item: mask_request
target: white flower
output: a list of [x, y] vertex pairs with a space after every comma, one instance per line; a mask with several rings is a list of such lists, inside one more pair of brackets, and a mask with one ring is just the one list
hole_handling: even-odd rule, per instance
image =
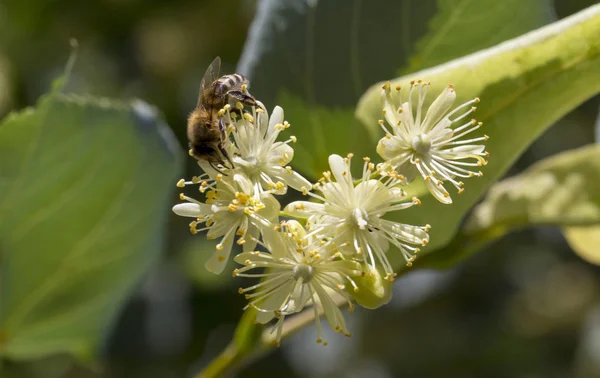
[[207, 238], [211, 239], [222, 237], [220, 243], [216, 245], [217, 250], [205, 265], [207, 270], [217, 274], [222, 272], [229, 258], [235, 236], [239, 236], [237, 243], [243, 245], [244, 251], [252, 251], [256, 246], [256, 240], [259, 236], [262, 229], [273, 227], [270, 222], [278, 219], [280, 204], [270, 193], [255, 194], [253, 185], [247, 178], [240, 174], [236, 174], [232, 177], [217, 174], [214, 181], [204, 180], [195, 176], [191, 182], [180, 181], [177, 186], [182, 187], [186, 185], [199, 184], [201, 192], [206, 192], [206, 199], [205, 203], [196, 200], [181, 194], [179, 198], [188, 202], [175, 205], [172, 210], [178, 215], [195, 218], [190, 224], [190, 231], [194, 234], [200, 231], [208, 231]]
[[[391, 171], [386, 172], [387, 176], [379, 180], [370, 178], [374, 170], [374, 165], [365, 157], [362, 178], [356, 186], [351, 176], [350, 164], [352, 155], [345, 158], [331, 154], [329, 161], [331, 172], [326, 172], [320, 182], [313, 187], [323, 195], [318, 195], [312, 192], [306, 193], [322, 202], [318, 203], [303, 201], [294, 202], [285, 207], [285, 213], [297, 217], [308, 218], [310, 225], [310, 236], [315, 235], [326, 238], [331, 238], [341, 251], [355, 253], [357, 258], [363, 259], [374, 268], [378, 260], [387, 274], [386, 279], [391, 280], [395, 275], [386, 255], [390, 243], [400, 250], [409, 266], [415, 258], [414, 254], [420, 250], [413, 245], [425, 246], [429, 240], [428, 225], [422, 227], [397, 223], [383, 218], [386, 213], [407, 208], [420, 203], [415, 197], [411, 202], [406, 202], [406, 193], [397, 186], [403, 183], [404, 178]], [[332, 172], [335, 180], [330, 178]]]
[[[470, 105], [480, 102], [478, 98], [468, 101], [448, 113], [456, 97], [456, 93], [452, 86], [448, 86], [430, 106], [424, 115], [422, 109], [430, 83], [418, 81], [411, 84], [407, 102], [403, 102], [399, 86], [393, 94], [388, 81], [382, 88], [383, 115], [391, 129], [391, 133], [384, 125], [383, 120], [378, 121], [387, 135], [378, 142], [377, 151], [382, 158], [386, 160], [386, 164], [406, 176], [409, 182], [419, 174], [423, 177], [430, 192], [439, 201], [447, 204], [452, 202], [449, 194], [443, 185], [444, 181], [449, 181], [457, 188], [459, 194], [463, 192], [463, 184], [459, 179], [483, 175], [477, 168], [486, 164], [488, 155], [483, 144], [475, 144], [488, 140], [487, 136], [463, 139], [463, 137], [481, 127], [482, 123], [474, 119], [464, 120], [468, 115], [477, 109]], [[416, 87], [418, 93], [417, 97], [416, 112], [413, 112], [413, 93]]]
[[[267, 190], [277, 194], [284, 194], [287, 190], [287, 185], [301, 191], [303, 187], [310, 187], [310, 182], [296, 172], [288, 165], [294, 156], [294, 151], [289, 142], [296, 142], [296, 138], [292, 136], [286, 141], [277, 141], [280, 132], [290, 127], [289, 123], [283, 119], [284, 115], [282, 107], [276, 106], [270, 118], [259, 101], [260, 108], [253, 107], [251, 112], [244, 112], [241, 118], [231, 111], [231, 107], [227, 104], [220, 114], [228, 125], [231, 132], [230, 138], [233, 142], [230, 155], [237, 171], [242, 173], [251, 180], [257, 193]], [[242, 108], [240, 103], [238, 109]]]
[[[279, 344], [285, 316], [302, 311], [308, 303], [312, 303], [317, 331], [317, 342], [327, 345], [321, 325], [318, 307], [322, 308], [330, 327], [337, 332], [350, 336], [342, 313], [332, 296], [335, 292], [346, 300], [352, 309], [351, 297], [345, 290], [345, 282], [349, 283], [356, 288], [352, 277], [362, 275], [360, 263], [344, 260], [342, 255], [334, 250], [331, 245], [311, 238], [306, 238], [306, 233], [297, 221], [282, 222], [283, 233], [272, 230], [263, 232], [263, 238], [265, 245], [271, 253], [259, 252], [245, 252], [236, 256], [234, 260], [245, 267], [234, 270], [233, 276], [244, 277], [259, 277], [263, 279], [260, 283], [238, 290], [251, 301], [245, 308], [253, 308], [258, 311], [257, 322], [266, 323], [274, 317], [279, 318], [275, 329], [275, 342]], [[246, 273], [259, 268], [263, 268], [260, 273]]]

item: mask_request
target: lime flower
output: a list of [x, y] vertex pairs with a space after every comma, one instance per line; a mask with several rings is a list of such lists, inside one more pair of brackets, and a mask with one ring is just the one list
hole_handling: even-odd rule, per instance
[[[296, 137], [292, 136], [285, 141], [277, 141], [280, 132], [290, 127], [289, 123], [284, 120], [284, 113], [282, 107], [276, 106], [270, 118], [262, 103], [258, 102], [259, 107], [252, 107], [251, 112], [243, 112], [241, 116], [232, 110], [230, 105], [226, 105], [219, 113], [226, 123], [231, 134], [230, 139], [234, 141], [230, 148], [230, 155], [237, 170], [249, 178], [255, 187], [255, 192], [259, 193], [266, 190], [276, 194], [285, 194], [288, 186], [300, 190], [304, 187], [310, 187], [310, 182], [296, 172], [288, 165], [294, 156], [294, 151], [290, 144], [296, 141]], [[237, 109], [240, 113], [243, 109], [242, 104], [237, 104]]]
[[[352, 309], [351, 296], [344, 290], [347, 282], [354, 288], [357, 288], [352, 278], [362, 274], [360, 263], [347, 260], [328, 243], [307, 236], [303, 227], [296, 220], [281, 223], [282, 232], [271, 230], [263, 232], [264, 246], [272, 253], [258, 252], [245, 252], [235, 256], [235, 261], [244, 266], [233, 271], [233, 277], [257, 277], [264, 278], [261, 282], [238, 291], [251, 301], [245, 308], [253, 308], [258, 311], [257, 322], [266, 323], [275, 317], [279, 320], [274, 328], [276, 345], [280, 345], [283, 324], [286, 316], [302, 311], [308, 303], [312, 303], [317, 332], [317, 342], [327, 346], [317, 307], [321, 307], [331, 328], [340, 333], [350, 336], [342, 313], [331, 296], [338, 295], [344, 298]], [[261, 273], [246, 273], [262, 267]]]
[[[384, 118], [391, 129], [391, 133], [385, 126], [383, 120], [378, 121], [386, 134], [378, 143], [377, 152], [385, 161], [382, 170], [391, 169], [404, 174], [410, 182], [419, 174], [423, 177], [430, 192], [439, 201], [446, 204], [452, 203], [452, 199], [443, 184], [448, 181], [457, 188], [459, 194], [463, 192], [463, 182], [459, 179], [482, 175], [478, 168], [488, 163], [485, 159], [489, 156], [483, 144], [478, 144], [487, 140], [487, 135], [464, 140], [465, 136], [480, 128], [482, 123], [466, 117], [477, 109], [471, 105], [479, 102], [478, 98], [468, 101], [449, 112], [456, 98], [456, 93], [452, 85], [448, 86], [429, 107], [424, 115], [422, 110], [430, 83], [419, 81], [410, 83], [410, 89], [407, 102], [403, 102], [399, 86], [393, 92], [388, 81], [383, 85], [382, 96]], [[413, 93], [417, 92], [416, 112], [413, 111]]]
[[[179, 216], [197, 218], [190, 223], [190, 230], [193, 235], [201, 231], [208, 231], [207, 238], [212, 239], [222, 237], [221, 241], [216, 247], [216, 251], [206, 264], [206, 269], [216, 274], [222, 272], [229, 258], [235, 237], [238, 236], [237, 244], [243, 245], [244, 251], [252, 251], [256, 246], [256, 240], [263, 229], [271, 227], [271, 222], [278, 219], [280, 204], [271, 194], [266, 192], [256, 195], [253, 184], [242, 174], [236, 174], [232, 177], [216, 174], [214, 180], [207, 179], [203, 181], [201, 177], [195, 177], [190, 181], [186, 182], [182, 180], [178, 183], [179, 187], [198, 184], [201, 192], [206, 192], [206, 199], [204, 203], [184, 195], [180, 195], [180, 199], [187, 202], [175, 205], [172, 210]], [[206, 171], [214, 173], [214, 169]]]
[[351, 176], [351, 155], [345, 158], [331, 154], [329, 161], [331, 172], [325, 172], [323, 177], [313, 188], [321, 193], [304, 192], [322, 202], [295, 201], [284, 208], [285, 214], [308, 219], [310, 226], [309, 236], [331, 239], [340, 250], [354, 258], [365, 261], [374, 269], [378, 261], [386, 273], [386, 279], [393, 280], [395, 275], [386, 255], [390, 243], [400, 250], [408, 265], [411, 265], [419, 248], [414, 245], [424, 246], [429, 242], [428, 226], [414, 226], [399, 223], [382, 218], [385, 214], [410, 207], [421, 202], [415, 198], [406, 202], [406, 193], [398, 186], [404, 183], [404, 177], [391, 170], [386, 171], [386, 176], [379, 180], [370, 178], [375, 168], [368, 158], [364, 159], [363, 173], [359, 183], [355, 185]]

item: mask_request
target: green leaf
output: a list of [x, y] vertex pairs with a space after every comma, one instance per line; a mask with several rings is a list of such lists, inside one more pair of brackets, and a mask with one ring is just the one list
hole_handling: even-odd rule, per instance
[[103, 99], [80, 97], [52, 93], [40, 100], [36, 108], [11, 115], [0, 124], [0, 248], [2, 255], [0, 297], [0, 356], [16, 359], [30, 359], [66, 351], [82, 358], [90, 358], [110, 325], [113, 318], [142, 275], [156, 260], [161, 249], [165, 217], [169, 211], [170, 196], [178, 172], [181, 152], [170, 131], [151, 107], [140, 101], [130, 105]]
[[513, 228], [533, 224], [570, 225], [587, 225], [600, 223], [600, 155], [600, 145], [591, 145], [579, 149], [567, 151], [541, 161], [520, 174], [497, 183], [491, 187], [484, 201], [475, 207], [464, 228], [466, 233], [473, 233], [499, 226]]
[[[412, 60], [414, 66], [430, 65], [490, 46], [503, 39], [515, 36], [549, 22], [552, 18], [547, 0], [509, 0], [509, 7], [492, 0], [421, 1], [417, 6], [409, 0], [390, 1], [338, 0], [305, 1], [289, 0], [262, 0], [259, 6], [237, 71], [251, 78], [251, 93], [271, 108], [276, 104], [283, 107], [287, 119], [293, 126], [290, 132], [299, 138], [295, 145], [296, 155], [292, 163], [295, 168], [314, 179], [328, 169], [327, 158], [332, 153], [345, 154], [351, 151], [360, 157], [374, 155], [379, 130], [364, 129], [354, 118], [354, 108], [360, 96], [372, 83], [391, 77]], [[515, 16], [512, 4], [519, 2], [519, 14]], [[474, 26], [485, 32], [476, 32]]]
[[[187, 278], [197, 286], [197, 289], [203, 292], [209, 292], [223, 290], [226, 286], [231, 285], [233, 278], [231, 274], [223, 273], [218, 275], [208, 271], [205, 267], [207, 256], [211, 256], [214, 252], [218, 241], [199, 237], [191, 238], [185, 243], [179, 256], [178, 263], [182, 272], [186, 275]], [[231, 258], [224, 269], [224, 272], [232, 272], [238, 265]]]
[[469, 255], [485, 244], [506, 234], [515, 229], [536, 225], [552, 225], [565, 227], [565, 235], [575, 251], [579, 251], [580, 255], [591, 262], [600, 263], [596, 240], [600, 235], [596, 225], [600, 224], [600, 180], [600, 145], [592, 145], [585, 147], [567, 151], [540, 161], [522, 173], [494, 184], [483, 201], [476, 206], [458, 235], [448, 246], [435, 253], [426, 256], [418, 262], [419, 266], [444, 267], [451, 265]]
[[429, 21], [429, 31], [416, 43], [415, 50], [410, 57], [410, 65], [403, 73], [412, 72], [439, 64], [455, 58], [475, 52], [515, 37], [546, 24], [554, 19], [552, 6], [549, 1], [537, 1], [507, 0], [501, 1], [444, 0], [437, 0], [438, 10], [436, 15]]
[[[424, 255], [447, 244], [456, 232], [462, 218], [491, 184], [504, 174], [521, 153], [546, 129], [565, 114], [587, 99], [600, 91], [600, 6], [593, 6], [575, 15], [531, 33], [491, 48], [431, 69], [393, 80], [392, 85], [407, 86], [409, 81], [417, 77], [433, 83], [428, 93], [439, 93], [448, 82], [456, 83], [457, 104], [479, 96], [482, 102], [478, 105], [478, 119], [484, 123], [483, 132], [490, 136], [487, 149], [490, 153], [489, 164], [482, 168], [483, 177], [465, 180], [465, 193], [461, 195], [453, 194], [453, 205], [443, 205], [429, 196], [422, 199], [423, 205], [403, 211], [398, 216], [404, 224], [432, 224], [430, 245], [422, 250]], [[381, 117], [380, 83], [368, 90], [362, 98], [357, 109], [357, 116], [367, 126], [374, 130], [378, 128], [377, 120]], [[427, 101], [434, 101], [431, 94]]]
[[375, 141], [360, 124], [351, 111], [339, 108], [328, 108], [321, 106], [309, 106], [301, 99], [285, 92], [280, 96], [279, 104], [284, 104], [285, 117], [291, 124], [291, 128], [286, 131], [286, 134], [297, 136], [298, 140], [293, 146], [294, 150], [294, 159], [291, 164], [299, 171], [310, 174], [312, 178], [318, 177], [323, 172], [329, 170], [328, 156], [335, 153], [344, 156], [350, 152], [356, 153], [360, 157], [372, 155], [374, 151]]

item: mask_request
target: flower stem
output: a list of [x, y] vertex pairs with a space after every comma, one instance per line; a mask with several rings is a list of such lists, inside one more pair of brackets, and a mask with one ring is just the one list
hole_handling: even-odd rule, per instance
[[245, 311], [237, 326], [233, 339], [226, 348], [201, 371], [193, 377], [196, 378], [211, 378], [224, 377], [234, 372], [236, 368], [240, 366], [243, 361], [247, 361], [250, 353], [254, 351], [257, 344], [259, 344], [262, 331], [265, 326], [256, 323], [256, 312], [250, 309]]
[[[236, 329], [234, 337], [230, 344], [200, 372], [193, 377], [196, 378], [210, 378], [225, 377], [233, 373], [242, 366], [246, 365], [253, 360], [268, 352], [276, 347], [274, 335], [270, 328], [266, 329], [264, 326], [255, 323], [256, 313], [248, 309], [242, 317]], [[285, 321], [282, 332], [282, 340], [297, 332], [309, 324], [314, 320], [314, 313], [310, 308], [301, 313], [292, 317]], [[347, 301], [343, 296], [336, 294], [333, 299], [337, 306], [340, 307], [347, 305]], [[322, 308], [319, 308], [318, 315], [322, 316], [324, 312]]]
[[211, 378], [222, 377], [232, 372], [232, 370], [237, 364], [237, 362], [241, 357], [239, 350], [232, 341], [215, 359], [213, 359], [207, 367], [195, 376], [195, 378]]

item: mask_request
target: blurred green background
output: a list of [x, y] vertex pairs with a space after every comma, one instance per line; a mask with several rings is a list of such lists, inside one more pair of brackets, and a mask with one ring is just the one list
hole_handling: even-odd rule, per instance
[[[450, 271], [413, 271], [396, 281], [392, 303], [374, 312], [359, 309], [347, 317], [353, 337], [349, 340], [332, 336], [328, 348], [316, 346], [312, 327], [285, 341], [282, 347], [238, 373], [237, 377], [562, 377], [600, 377], [600, 271], [573, 254], [557, 228], [539, 227], [512, 233]], [[70, 50], [68, 40], [74, 36], [80, 43], [79, 56], [67, 88], [71, 91], [123, 99], [140, 98], [158, 107], [184, 148], [186, 116], [195, 104], [198, 85], [207, 65], [219, 54], [223, 62], [222, 72], [235, 72], [257, 5], [255, 1], [235, 0], [99, 0], [93, 1], [51, 0], [0, 1], [0, 116], [35, 103], [37, 98], [48, 91], [53, 80], [62, 72]], [[82, 377], [188, 377], [203, 367], [228, 344], [245, 303], [229, 275], [214, 276], [204, 270], [203, 263], [215, 246], [187, 233], [187, 221], [170, 214], [168, 225], [168, 241], [161, 262], [147, 275], [116, 320], [114, 327], [106, 330], [98, 359], [82, 366], [65, 354], [32, 362], [3, 361], [1, 377], [25, 378]], [[520, 159], [509, 174], [516, 174], [539, 159], [570, 148], [592, 143], [599, 102], [597, 97], [579, 107], [547, 131]], [[555, 0], [548, 11], [558, 20], [596, 2], [588, 1]], [[199, 170], [191, 159], [186, 159], [186, 178]], [[433, 2], [414, 2], [412, 7], [433, 6]], [[387, 78], [375, 75], [373, 81]]]

